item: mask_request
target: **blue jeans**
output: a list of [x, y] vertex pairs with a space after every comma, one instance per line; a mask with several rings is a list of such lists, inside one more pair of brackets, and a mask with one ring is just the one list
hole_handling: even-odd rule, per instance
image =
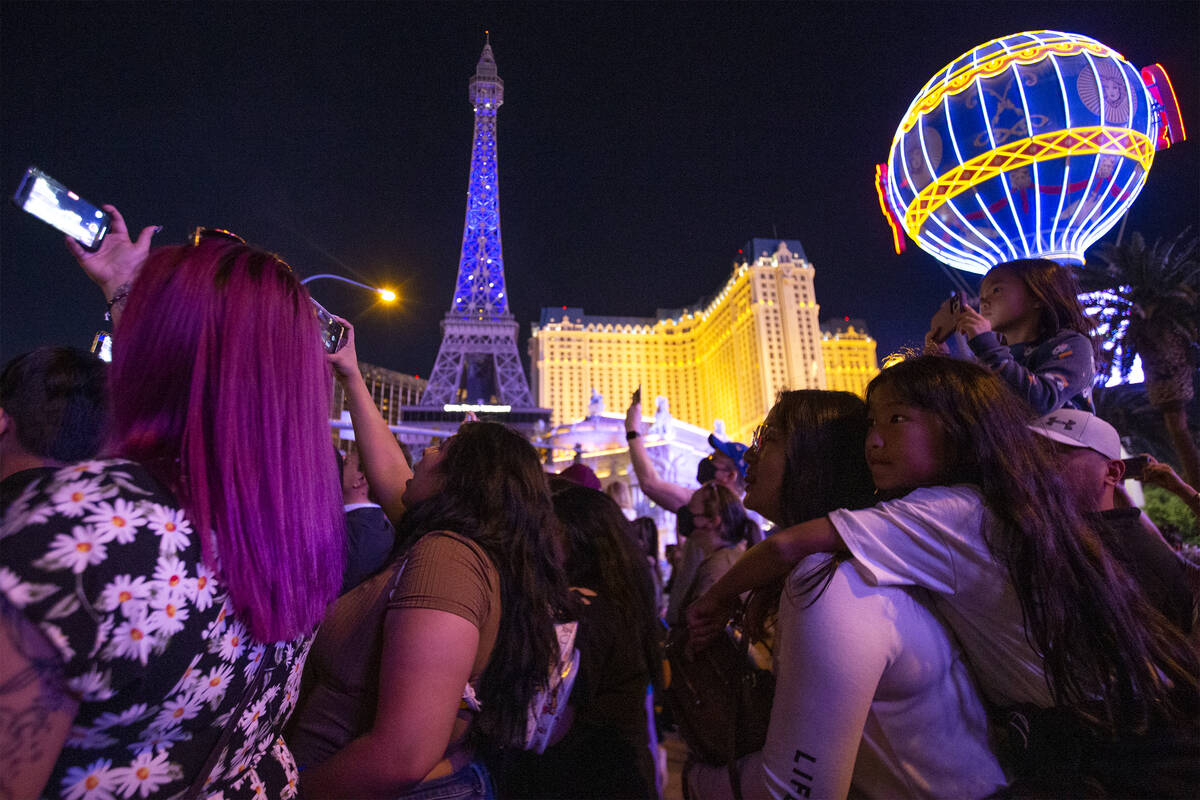
[[489, 773], [482, 764], [474, 761], [450, 775], [420, 784], [404, 794], [399, 796], [398, 800], [496, 800], [495, 790]]

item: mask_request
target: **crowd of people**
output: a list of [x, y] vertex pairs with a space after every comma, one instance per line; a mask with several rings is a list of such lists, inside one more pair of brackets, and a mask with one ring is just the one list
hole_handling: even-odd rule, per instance
[[[690, 713], [670, 669], [725, 644], [773, 675], [774, 694], [757, 749], [716, 760], [696, 749], [682, 775], [689, 798], [896, 796], [900, 797], [1191, 796], [1200, 784], [1200, 704], [1196, 567], [1178, 556], [1125, 492], [1120, 435], [1092, 409], [1093, 343], [1069, 270], [1045, 259], [1004, 263], [985, 275], [978, 304], [955, 297], [934, 314], [924, 350], [881, 371], [861, 398], [841, 391], [782, 391], [748, 446], [716, 437], [689, 487], [662, 480], [646, 447], [640, 402], [631, 403], [624, 426], [640, 493], [676, 517], [675, 543], [665, 563], [655, 522], [638, 516], [628, 486], [577, 466], [549, 475], [529, 440], [501, 423], [469, 421], [412, 460], [387, 427], [359, 371], [352, 325], [340, 350], [325, 353], [310, 297], [287, 263], [225, 231], [201, 229], [184, 245], [151, 248], [152, 228], [134, 238], [112, 206], [113, 229], [96, 253], [69, 243], [85, 273], [102, 288], [115, 328], [112, 364], [72, 347], [45, 347], [10, 360], [0, 379], [0, 795], [85, 800], [133, 797], [658, 798], [665, 789], [660, 736]], [[333, 379], [341, 383], [354, 427], [354, 447], [332, 453], [328, 409]], [[1200, 493], [1152, 459], [1141, 478], [1175, 493], [1200, 517]]]

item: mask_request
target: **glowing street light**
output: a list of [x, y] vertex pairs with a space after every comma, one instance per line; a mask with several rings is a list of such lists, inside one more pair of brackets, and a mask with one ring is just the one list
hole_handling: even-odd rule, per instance
[[332, 279], [359, 287], [375, 293], [383, 301], [389, 303], [393, 302], [397, 300], [397, 293], [389, 289], [371, 286], [339, 275], [331, 274], [317, 274], [305, 278], [301, 280], [301, 284], [305, 285], [312, 281], [319, 279]]

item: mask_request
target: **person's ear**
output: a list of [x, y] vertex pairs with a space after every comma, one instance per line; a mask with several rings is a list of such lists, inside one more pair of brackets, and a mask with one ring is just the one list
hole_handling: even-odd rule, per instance
[[1, 406], [0, 408], [0, 436], [4, 435], [11, 428], [11, 418]]
[[1112, 459], [1107, 462], [1107, 467], [1105, 477], [1105, 485], [1120, 486], [1124, 478], [1125, 470], [1125, 464], [1123, 460], [1119, 459]]

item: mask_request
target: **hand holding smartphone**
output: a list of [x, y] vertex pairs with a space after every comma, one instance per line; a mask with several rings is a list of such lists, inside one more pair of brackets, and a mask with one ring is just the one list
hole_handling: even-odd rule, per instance
[[1126, 458], [1122, 460], [1125, 466], [1124, 479], [1129, 480], [1141, 481], [1143, 479], [1145, 470], [1149, 462], [1148, 456], [1143, 455]]
[[632, 395], [631, 402], [633, 404], [641, 404], [641, 387], [640, 383], [635, 390]]
[[347, 328], [314, 299], [312, 299], [316, 315], [320, 324], [322, 341], [327, 353], [337, 353], [344, 345], [346, 340]]
[[35, 167], [30, 166], [13, 196], [14, 203], [20, 208], [54, 227], [79, 242], [84, 249], [90, 252], [98, 250], [111, 225], [111, 218], [109, 214], [68, 189], [63, 185]]

